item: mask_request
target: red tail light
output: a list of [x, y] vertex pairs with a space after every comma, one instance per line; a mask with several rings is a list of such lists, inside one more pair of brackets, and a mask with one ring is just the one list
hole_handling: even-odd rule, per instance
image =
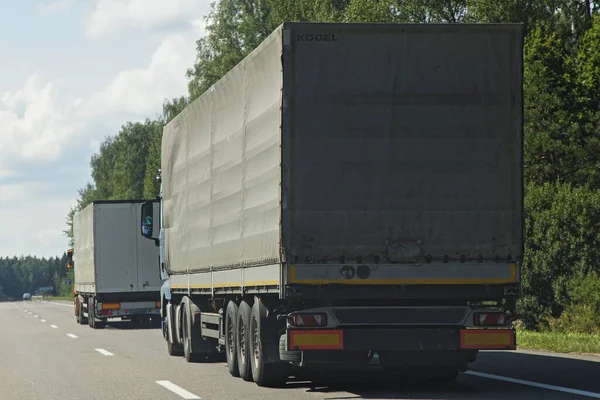
[[503, 326], [508, 324], [508, 320], [505, 314], [500, 312], [480, 312], [474, 314], [474, 318], [473, 322], [475, 326]]
[[322, 327], [327, 325], [327, 314], [323, 313], [303, 313], [301, 314], [295, 314], [292, 318], [292, 325], [299, 327]]

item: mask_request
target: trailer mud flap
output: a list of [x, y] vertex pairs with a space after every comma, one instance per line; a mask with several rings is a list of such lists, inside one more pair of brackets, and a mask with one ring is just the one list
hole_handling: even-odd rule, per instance
[[464, 329], [460, 331], [461, 349], [487, 350], [516, 350], [516, 332], [512, 329]]

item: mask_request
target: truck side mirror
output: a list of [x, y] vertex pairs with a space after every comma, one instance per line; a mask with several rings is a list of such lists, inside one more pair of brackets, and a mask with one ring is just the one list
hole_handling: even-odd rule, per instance
[[148, 201], [143, 203], [141, 207], [141, 235], [146, 238], [151, 239], [153, 238], [153, 223], [154, 205], [154, 201]]

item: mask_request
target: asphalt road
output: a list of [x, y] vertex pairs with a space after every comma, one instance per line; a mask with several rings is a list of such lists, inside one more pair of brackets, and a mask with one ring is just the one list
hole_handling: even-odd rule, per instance
[[396, 379], [383, 378], [376, 366], [372, 372], [348, 379], [353, 383], [340, 383], [318, 386], [302, 381], [289, 382], [286, 389], [266, 389], [230, 376], [224, 363], [202, 364], [187, 364], [183, 358], [169, 357], [159, 330], [125, 322], [110, 323], [103, 331], [76, 324], [71, 304], [59, 302], [32, 302], [0, 303], [0, 400], [17, 400], [38, 398], [48, 400], [92, 399], [137, 400], [163, 399], [167, 400], [196, 399], [290, 400], [359, 399], [524, 399], [579, 399], [600, 398], [600, 358], [592, 357], [567, 358], [541, 353], [513, 352], [509, 353], [491, 352], [482, 353], [469, 373], [463, 374], [452, 384], [414, 386]]

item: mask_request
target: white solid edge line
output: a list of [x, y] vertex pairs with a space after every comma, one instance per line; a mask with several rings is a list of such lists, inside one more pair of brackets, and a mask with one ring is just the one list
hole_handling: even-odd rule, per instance
[[77, 336], [71, 333], [67, 333], [66, 335], [72, 338], [77, 338]]
[[582, 390], [574, 389], [558, 386], [534, 382], [528, 381], [512, 378], [489, 374], [473, 371], [466, 371], [465, 374], [485, 378], [496, 380], [538, 388], [556, 391], [571, 394], [583, 396], [600, 399], [600, 393], [596, 393]]
[[98, 352], [104, 355], [105, 356], [114, 356], [114, 354], [106, 350], [100, 348], [96, 348], [98, 349], [94, 349]]
[[58, 328], [58, 326], [54, 325], [50, 325], [51, 328]]
[[181, 397], [186, 400], [190, 400], [201, 399], [201, 398], [172, 383], [172, 382], [164, 380], [165, 381], [156, 381], [156, 383], [160, 385]]

